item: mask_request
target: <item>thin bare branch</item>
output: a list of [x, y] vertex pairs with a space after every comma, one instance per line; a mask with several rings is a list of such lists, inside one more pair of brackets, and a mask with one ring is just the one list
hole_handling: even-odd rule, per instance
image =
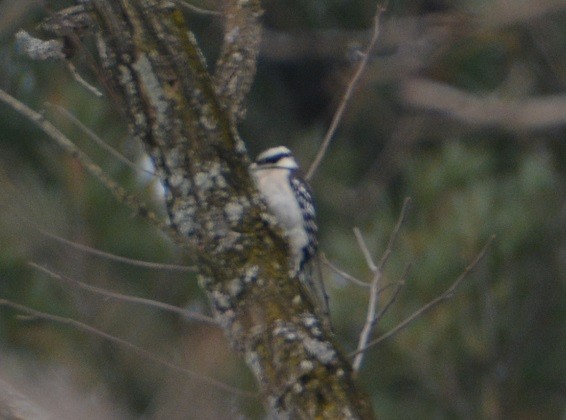
[[134, 266], [150, 269], [175, 271], [188, 272], [197, 272], [196, 267], [174, 264], [160, 263], [134, 259], [117, 255], [107, 252], [82, 244], [74, 242], [49, 232], [35, 225], [32, 226], [43, 235], [66, 245], [90, 254], [114, 261]]
[[412, 201], [410, 197], [406, 197], [403, 203], [403, 205], [395, 227], [391, 234], [385, 251], [380, 261], [379, 268], [382, 272], [391, 254], [391, 253], [398, 236], [398, 234], [402, 225], [405, 221], [406, 217]]
[[161, 219], [147, 208], [145, 204], [141, 203], [138, 197], [128, 192], [107, 175], [100, 166], [93, 162], [91, 158], [81, 151], [74, 143], [52, 124], [45, 119], [43, 115], [33, 110], [0, 88], [0, 100], [31, 121], [47, 135], [57, 142], [60, 146], [72, 156], [80, 161], [86, 170], [94, 176], [106, 187], [110, 190], [119, 201], [124, 203], [130, 207], [134, 212], [148, 220], [162, 230], [169, 232], [175, 237], [178, 237]]
[[[374, 325], [377, 325], [381, 319], [393, 304], [396, 300], [401, 291], [405, 286], [408, 275], [411, 266], [407, 266], [403, 275], [400, 280], [396, 285], [396, 287], [391, 296], [380, 311], [375, 317], [375, 321]], [[382, 288], [380, 292], [384, 289]]]
[[194, 5], [193, 5], [186, 0], [175, 0], [175, 3], [180, 6], [192, 12], [202, 15], [216, 16], [220, 16], [221, 14], [220, 12], [213, 10], [206, 9], [198, 7]]
[[[382, 275], [381, 270], [375, 270], [373, 279], [372, 279], [370, 288], [368, 308], [366, 315], [366, 320], [362, 329], [358, 343], [358, 349], [365, 347], [365, 346], [369, 340], [371, 332], [375, 324], [376, 319], [375, 315], [377, 311], [379, 300], [379, 286]], [[357, 374], [362, 364], [365, 353], [358, 353], [355, 358], [352, 364], [353, 373]]]
[[[28, 217], [23, 215], [21, 211], [13, 211], [14, 216], [37, 231], [41, 234], [49, 238], [86, 253], [121, 263], [148, 269], [163, 270], [186, 272], [198, 272], [197, 268], [193, 266], [145, 261], [126, 257], [114, 254], [72, 241], [55, 234], [44, 229]], [[11, 189], [14, 194], [12, 201], [15, 200], [19, 191], [12, 181], [2, 174], [2, 178], [5, 185]]]
[[103, 97], [102, 92], [92, 85], [90, 84], [81, 76], [72, 62], [68, 60], [65, 60], [65, 63], [68, 69], [75, 80], [78, 83], [92, 93], [97, 97]]
[[397, 285], [395, 290], [390, 298], [387, 302], [375, 317], [374, 320], [374, 327], [380, 321], [383, 316], [396, 300], [402, 289], [403, 289], [405, 285], [406, 284], [402, 281], [397, 284]]
[[181, 373], [189, 377], [239, 397], [248, 398], [256, 398], [259, 396], [255, 393], [241, 390], [226, 384], [220, 381], [203, 375], [186, 368], [181, 367], [169, 362], [161, 357], [121, 338], [112, 335], [85, 323], [69, 318], [42, 312], [6, 299], [0, 299], [0, 306], [5, 306], [24, 313], [29, 317], [41, 319], [61, 324], [70, 326], [76, 329], [87, 332], [107, 340], [134, 352], [145, 358], [170, 369]]
[[94, 142], [103, 149], [128, 166], [136, 171], [145, 173], [153, 177], [159, 177], [153, 172], [145, 169], [128, 159], [114, 148], [108, 144], [89, 128], [85, 125], [74, 115], [62, 106], [46, 102], [43, 104], [55, 110], [71, 121], [76, 126]]
[[317, 154], [309, 169], [306, 174], [305, 179], [309, 182], [320, 165], [324, 157], [338, 126], [341, 121], [348, 102], [352, 95], [355, 87], [357, 84], [366, 67], [372, 50], [377, 42], [380, 30], [380, 18], [382, 14], [386, 9], [385, 4], [379, 3], [374, 16], [374, 24], [371, 38], [365, 51], [362, 53], [361, 58], [347, 86], [340, 103], [334, 115], [329, 128], [324, 138]]
[[[382, 291], [381, 284], [382, 275], [396, 240], [401, 227], [405, 219], [411, 202], [411, 198], [405, 198], [402, 209], [395, 227], [391, 234], [386, 248], [381, 259], [378, 267], [376, 267], [363, 238], [358, 229], [355, 229], [355, 233], [361, 248], [369, 265], [375, 267], [373, 271], [374, 274], [371, 282], [369, 302], [366, 316], [366, 320], [362, 329], [358, 343], [358, 349], [365, 348], [371, 336], [372, 331], [380, 318], [385, 311], [395, 299], [401, 288], [398, 288], [386, 306], [378, 313], [380, 291]], [[361, 352], [356, 354], [352, 366], [355, 373], [359, 372], [365, 353]]]
[[32, 262], [28, 262], [28, 265], [46, 274], [52, 278], [59, 281], [63, 281], [87, 291], [114, 299], [126, 302], [144, 305], [175, 313], [183, 317], [217, 326], [217, 324], [213, 318], [172, 305], [150, 299], [127, 295], [111, 291], [105, 289], [90, 285], [55, 272], [46, 268], [45, 266]]
[[358, 227], [354, 227], [353, 230], [355, 236], [359, 246], [366, 260], [367, 265], [371, 272], [375, 272], [378, 268], [374, 262], [370, 252], [364, 239]]
[[400, 331], [443, 301], [453, 298], [456, 290], [459, 285], [465, 278], [477, 265], [481, 261], [485, 255], [487, 250], [495, 238], [495, 235], [492, 235], [486, 244], [471, 263], [468, 265], [462, 273], [446, 291], [415, 312], [395, 327], [380, 337], [372, 341], [368, 345], [349, 354], [350, 357], [353, 357], [360, 353], [364, 352]]
[[87, 82], [78, 72], [72, 62], [66, 59], [65, 48], [65, 43], [59, 39], [45, 41], [31, 36], [25, 30], [20, 30], [15, 35], [16, 46], [19, 51], [31, 59], [40, 61], [51, 60], [63, 61], [71, 74], [76, 81], [97, 97], [102, 97], [103, 95], [99, 90]]
[[320, 255], [323, 264], [327, 266], [330, 270], [334, 272], [346, 280], [351, 282], [358, 286], [363, 287], [370, 287], [370, 284], [363, 281], [351, 275], [330, 262], [324, 253], [321, 253]]

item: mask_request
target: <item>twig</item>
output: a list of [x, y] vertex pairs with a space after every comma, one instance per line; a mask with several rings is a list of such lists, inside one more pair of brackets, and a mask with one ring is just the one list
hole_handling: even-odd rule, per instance
[[402, 208], [395, 227], [391, 234], [385, 251], [380, 261], [379, 268], [382, 272], [388, 260], [398, 236], [398, 234], [403, 223], [404, 223], [412, 201], [410, 197], [406, 197], [403, 203]]
[[153, 178], [158, 176], [153, 172], [140, 167], [140, 166], [128, 159], [114, 148], [101, 139], [98, 135], [85, 125], [74, 115], [62, 106], [45, 102], [44, 104], [48, 107], [56, 110], [68, 119], [90, 138], [94, 142], [106, 151], [119, 160], [136, 171], [142, 172], [151, 175]]
[[94, 94], [97, 97], [103, 97], [102, 92], [95, 87], [88, 83], [78, 72], [75, 66], [69, 60], [65, 60], [65, 63], [68, 69], [75, 80], [78, 83], [84, 87], [90, 92]]
[[21, 52], [33, 60], [54, 60], [63, 61], [71, 74], [76, 81], [97, 97], [102, 97], [103, 95], [99, 90], [90, 84], [81, 76], [72, 62], [66, 59], [65, 48], [64, 42], [58, 39], [45, 41], [31, 36], [25, 30], [20, 30], [15, 34], [16, 46]]
[[396, 300], [401, 291], [405, 287], [406, 279], [410, 270], [410, 266], [411, 265], [407, 266], [403, 275], [401, 279], [397, 284], [395, 289], [390, 298], [380, 311], [375, 317], [375, 325], [377, 325], [381, 319], [393, 304]]
[[[379, 295], [378, 291], [382, 273], [381, 270], [376, 270], [370, 286], [370, 294], [366, 319], [363, 329], [362, 329], [358, 343], [358, 349], [363, 348], [368, 341], [372, 330], [375, 324], [376, 319], [375, 315], [378, 307]], [[358, 353], [355, 358], [352, 364], [353, 373], [357, 374], [363, 361], [364, 353]]]
[[64, 281], [89, 292], [126, 302], [140, 304], [153, 307], [178, 314], [185, 318], [187, 318], [203, 322], [213, 325], [217, 325], [214, 319], [208, 316], [189, 311], [179, 307], [150, 299], [126, 295], [90, 285], [55, 272], [48, 269], [44, 266], [33, 262], [27, 262], [28, 265], [42, 272], [59, 281]]
[[347, 104], [353, 93], [355, 87], [366, 67], [372, 50], [374, 47], [378, 38], [380, 30], [380, 18], [382, 13], [386, 10], [386, 5], [379, 3], [374, 16], [374, 22], [372, 35], [366, 50], [362, 53], [361, 58], [348, 85], [339, 105], [335, 113], [317, 154], [308, 171], [305, 178], [309, 182], [321, 163], [345, 111]]
[[222, 390], [244, 398], [258, 398], [258, 394], [241, 390], [214, 379], [195, 372], [186, 368], [175, 365], [155, 354], [125, 340], [105, 332], [80, 321], [35, 310], [26, 306], [4, 299], [0, 299], [0, 306], [8, 307], [24, 313], [32, 317], [71, 326], [79, 330], [85, 331], [119, 345], [135, 352], [143, 357], [175, 371], [183, 373], [189, 377], [215, 387]]
[[451, 299], [454, 295], [456, 289], [464, 279], [476, 266], [483, 257], [484, 257], [487, 250], [495, 238], [495, 235], [492, 235], [486, 244], [476, 257], [465, 269], [450, 287], [446, 291], [418, 310], [395, 327], [380, 337], [374, 340], [364, 347], [349, 354], [350, 357], [353, 357], [380, 343], [406, 327], [415, 320], [434, 307], [445, 300]]
[[366, 260], [367, 265], [371, 272], [377, 271], [377, 267], [374, 262], [370, 252], [360, 231], [358, 227], [354, 227], [353, 230], [355, 236], [359, 246]]
[[42, 114], [36, 112], [1, 89], [0, 90], [0, 100], [8, 105], [32, 122], [46, 134], [54, 140], [66, 151], [81, 162], [85, 169], [94, 176], [113, 193], [116, 198], [127, 205], [137, 214], [145, 218], [162, 230], [170, 233], [175, 238], [181, 240], [175, 232], [152, 212], [134, 195], [129, 193], [106, 174], [101, 167], [94, 163], [90, 157], [84, 153], [67, 137], [52, 124], [44, 118]]
[[324, 265], [325, 265], [331, 270], [343, 278], [353, 283], [358, 286], [365, 287], [370, 287], [370, 284], [363, 281], [353, 276], [339, 268], [329, 261], [325, 254], [321, 252], [321, 259]]
[[[367, 344], [371, 336], [372, 331], [380, 317], [396, 297], [400, 290], [399, 287], [386, 307], [377, 314], [379, 302], [380, 286], [383, 271], [391, 253], [401, 227], [406, 217], [411, 202], [411, 198], [406, 198], [404, 203], [396, 225], [391, 234], [386, 248], [380, 261], [380, 265], [376, 267], [361, 234], [358, 229], [354, 230], [362, 251], [366, 257], [368, 265], [374, 274], [371, 282], [368, 308], [366, 316], [366, 320], [362, 329], [358, 343], [358, 350], [364, 348]], [[352, 368], [355, 373], [359, 372], [365, 352], [358, 352], [352, 364]]]
[[41, 228], [34, 224], [32, 225], [37, 231], [43, 235], [66, 245], [90, 254], [108, 259], [114, 261], [130, 265], [149, 269], [164, 270], [187, 272], [195, 272], [199, 271], [195, 267], [182, 265], [152, 262], [134, 259], [117, 255], [97, 249], [91, 247], [86, 245], [74, 242], [49, 232]]
[[[367, 282], [363, 281], [341, 269], [328, 260], [324, 253], [321, 254], [322, 263], [326, 265], [329, 269], [345, 279], [345, 280], [350, 281], [356, 285], [361, 287], [368, 288], [372, 285]], [[398, 283], [390, 283], [381, 287], [378, 292], [380, 294], [385, 290], [391, 287], [400, 284]]]
[[[60, 236], [50, 232], [42, 228], [28, 217], [19, 212], [14, 212], [15, 217], [31, 227], [41, 234], [49, 238], [86, 253], [111, 260], [117, 262], [150, 269], [189, 272], [198, 272], [197, 268], [192, 266], [144, 261], [117, 255], [66, 239]], [[19, 189], [2, 173], [3, 181], [16, 195]]]
[[183, 7], [192, 12], [203, 15], [219, 16], [221, 13], [217, 11], [213, 10], [206, 9], [195, 6], [191, 4], [186, 0], [175, 0], [175, 3]]
[[404, 287], [405, 285], [404, 281], [402, 281], [398, 283], [396, 288], [392, 295], [388, 301], [383, 307], [380, 312], [376, 314], [374, 320], [373, 325], [372, 327], [376, 325], [383, 316], [396, 300], [400, 292]]

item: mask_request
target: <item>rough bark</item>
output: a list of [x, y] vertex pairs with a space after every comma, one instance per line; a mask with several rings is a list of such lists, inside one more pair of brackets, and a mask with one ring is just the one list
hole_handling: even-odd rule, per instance
[[71, 17], [63, 13], [65, 30], [52, 18], [49, 30], [60, 37], [73, 31], [73, 16], [81, 32], [90, 32], [96, 36], [98, 52], [106, 84], [118, 99], [127, 117], [131, 132], [141, 140], [154, 162], [166, 190], [166, 202], [171, 227], [183, 238], [198, 258], [201, 284], [207, 293], [217, 318], [234, 348], [241, 353], [256, 377], [270, 415], [277, 418], [373, 418], [371, 404], [353, 382], [350, 364], [337, 347], [332, 333], [320, 322], [313, 304], [296, 279], [289, 278], [287, 245], [260, 197], [248, 170], [249, 162], [244, 143], [237, 134], [236, 121], [244, 115], [243, 102], [255, 73], [256, 60], [260, 41], [260, 1], [248, 0], [226, 1], [224, 42], [214, 76], [210, 75], [194, 36], [188, 29], [182, 14], [169, 1], [147, 0], [94, 0], [85, 4], [83, 11], [73, 8]]

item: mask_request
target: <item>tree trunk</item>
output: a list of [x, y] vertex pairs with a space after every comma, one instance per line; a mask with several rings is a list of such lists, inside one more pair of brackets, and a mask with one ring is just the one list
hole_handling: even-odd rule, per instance
[[374, 418], [370, 402], [354, 383], [350, 365], [336, 345], [332, 332], [320, 321], [316, 309], [296, 278], [289, 278], [287, 245], [260, 197], [248, 170], [249, 160], [245, 146], [236, 129], [236, 123], [245, 113], [243, 102], [254, 76], [261, 32], [258, 20], [261, 14], [259, 1], [225, 1], [225, 35], [215, 74], [211, 76], [194, 37], [187, 27], [182, 14], [168, 1], [146, 0], [93, 0], [86, 5], [73, 8], [73, 14], [63, 11], [46, 26], [53, 34], [67, 36], [71, 30], [95, 34], [105, 83], [127, 117], [131, 132], [142, 141], [166, 190], [166, 205], [170, 220], [169, 224], [177, 239], [187, 245], [197, 257], [202, 287], [206, 290], [216, 316], [235, 350], [241, 353], [256, 377], [271, 418]]

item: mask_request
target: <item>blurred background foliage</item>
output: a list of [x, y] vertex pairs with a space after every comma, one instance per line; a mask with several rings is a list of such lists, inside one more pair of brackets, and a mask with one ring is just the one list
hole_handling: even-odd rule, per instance
[[[366, 282], [372, 278], [351, 229], [359, 226], [376, 260], [382, 256], [405, 197], [412, 197], [412, 205], [385, 272], [384, 284], [399, 282], [410, 265], [404, 290], [374, 332], [378, 337], [447, 289], [493, 234], [497, 237], [487, 254], [453, 297], [368, 352], [360, 378], [383, 419], [431, 418], [542, 419], [565, 418], [565, 392], [566, 164], [566, 119], [529, 127], [529, 114], [516, 124], [503, 121], [508, 112], [534, 98], [564, 97], [566, 82], [566, 1], [481, 0], [391, 1], [382, 19], [380, 40], [321, 168], [312, 181], [320, 215], [321, 249], [331, 262]], [[158, 354], [172, 363], [247, 389], [254, 389], [253, 379], [217, 329], [163, 311], [106, 298], [57, 281], [27, 264], [31, 261], [88, 284], [209, 313], [193, 274], [134, 267], [82, 252], [43, 235], [37, 227], [70, 240], [120, 255], [148, 261], [191, 264], [191, 258], [145, 221], [137, 219], [44, 134], [6, 105], [0, 104], [0, 296], [53, 314], [80, 320]], [[207, 418], [262, 417], [257, 401], [243, 400], [139, 356], [131, 350], [75, 328], [35, 318], [18, 317], [18, 311], [0, 307], [0, 377], [58, 418]], [[291, 147], [305, 168], [312, 161], [369, 35], [376, 3], [363, 0], [264, 1], [266, 31], [256, 80], [248, 102], [248, 116], [240, 129], [253, 156], [266, 147], [283, 144]], [[149, 202], [162, 214], [159, 190], [151, 178], [132, 170], [97, 146], [53, 105], [64, 107], [131, 160], [147, 166], [138, 144], [128, 136], [123, 119], [107, 98], [97, 98], [73, 80], [63, 63], [34, 63], [15, 52], [14, 33], [21, 28], [33, 32], [42, 18], [68, 4], [62, 1], [0, 1], [0, 87], [46, 115], [120, 183]], [[335, 327], [345, 350], [354, 351], [367, 306], [367, 290], [351, 285], [325, 267]], [[402, 86], [418, 77], [453, 88], [477, 100], [475, 109], [464, 101], [451, 104], [455, 111], [469, 109], [469, 119], [455, 117], [451, 110], [435, 111], [435, 102], [413, 106]], [[217, 18], [187, 11], [187, 17], [212, 64], [221, 38], [221, 23]], [[473, 115], [495, 99], [510, 105], [487, 123], [475, 121]], [[96, 68], [82, 50], [73, 59], [84, 78], [96, 84]], [[198, 5], [212, 10], [219, 6], [212, 1], [194, 1]]]

